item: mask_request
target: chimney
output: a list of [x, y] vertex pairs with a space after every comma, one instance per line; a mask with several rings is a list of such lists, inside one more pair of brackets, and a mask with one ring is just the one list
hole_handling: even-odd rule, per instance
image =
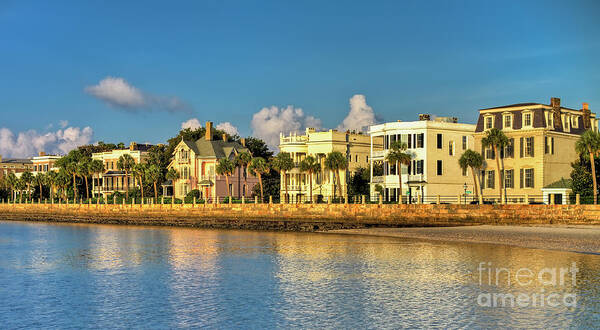
[[591, 111], [590, 111], [588, 103], [583, 103], [582, 105], [583, 119], [583, 123], [584, 129], [590, 129], [591, 127]]
[[129, 147], [130, 151], [134, 151], [136, 148], [137, 144], [135, 142], [131, 142]]
[[223, 141], [226, 142], [227, 142], [228, 138], [227, 140], [227, 134], [223, 133], [222, 136]]
[[560, 102], [561, 102], [560, 98], [553, 97], [551, 98], [551, 102], [550, 104], [553, 108], [558, 107], [560, 107]]
[[419, 114], [419, 121], [429, 121], [430, 119], [430, 114]]
[[244, 147], [246, 147], [246, 140], [245, 138], [241, 138], [240, 141], [241, 145]]
[[46, 155], [47, 154], [43, 151], [40, 151], [38, 155], [41, 157]]
[[207, 121], [206, 124], [206, 131], [205, 138], [207, 141], [211, 141], [212, 139], [212, 129], [213, 123], [211, 121]]
[[585, 102], [582, 104], [582, 110], [589, 110], [589, 104]]

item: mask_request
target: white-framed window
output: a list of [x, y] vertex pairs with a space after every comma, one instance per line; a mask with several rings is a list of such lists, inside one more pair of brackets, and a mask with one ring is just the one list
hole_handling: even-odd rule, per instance
[[467, 149], [468, 145], [468, 141], [467, 136], [462, 136], [462, 149], [465, 150]]
[[570, 130], [570, 119], [569, 121], [570, 116], [568, 115], [564, 115], [562, 119], [563, 126], [563, 130], [566, 132], [569, 132]]
[[575, 115], [573, 116], [571, 116], [572, 124], [571, 126], [574, 128], [578, 128], [579, 127], [578, 123], [578, 119], [579, 117]]
[[524, 180], [525, 188], [534, 188], [534, 169], [532, 168], [527, 168], [529, 169], [524, 169]]
[[504, 184], [506, 188], [514, 188], [514, 169], [504, 170], [505, 175], [504, 176]]
[[504, 114], [503, 117], [503, 129], [512, 129], [512, 126], [513, 118], [512, 114]]
[[529, 137], [525, 138], [525, 156], [528, 157], [533, 157], [534, 155], [534, 138], [532, 137]]
[[494, 117], [491, 115], [489, 115], [484, 117], [484, 128], [485, 130], [493, 128], [494, 124], [493, 126]]
[[487, 188], [492, 189], [496, 188], [495, 187], [495, 171], [493, 170], [489, 170], [491, 171], [487, 171]]
[[531, 111], [527, 111], [522, 113], [522, 126], [525, 127], [532, 127], [533, 117], [533, 115]]
[[547, 128], [554, 128], [554, 120], [553, 113], [551, 111], [547, 111], [546, 114], [546, 118]]

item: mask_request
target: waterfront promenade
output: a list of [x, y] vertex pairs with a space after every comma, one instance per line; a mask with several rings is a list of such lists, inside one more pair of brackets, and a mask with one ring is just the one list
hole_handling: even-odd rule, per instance
[[600, 224], [600, 205], [472, 205], [436, 204], [399, 205], [395, 204], [200, 204], [134, 204], [0, 204], [0, 220], [12, 220], [140, 225], [182, 226], [187, 227], [245, 229], [296, 231], [314, 231], [376, 227], [431, 227], [477, 225], [485, 224], [496, 225], [545, 225], [554, 224], [569, 225], [573, 224], [594, 225]]

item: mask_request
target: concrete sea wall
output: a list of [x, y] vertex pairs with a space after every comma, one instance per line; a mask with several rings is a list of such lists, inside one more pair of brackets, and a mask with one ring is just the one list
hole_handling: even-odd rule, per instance
[[481, 205], [423, 204], [419, 205], [367, 204], [257, 204], [139, 205], [33, 204], [0, 204], [0, 220], [14, 220], [135, 225], [150, 225], [269, 230], [308, 231], [369, 227], [444, 226], [487, 224], [505, 225], [526, 224], [600, 224], [600, 206], [588, 205]]

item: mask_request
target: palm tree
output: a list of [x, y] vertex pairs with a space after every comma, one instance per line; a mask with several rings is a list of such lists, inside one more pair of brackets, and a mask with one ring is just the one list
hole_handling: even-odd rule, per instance
[[153, 183], [154, 192], [155, 200], [158, 200], [158, 197], [157, 184], [160, 179], [161, 175], [161, 171], [159, 166], [155, 164], [153, 164], [147, 167], [146, 176], [148, 180], [149, 181]]
[[140, 186], [142, 202], [144, 198], [144, 180], [146, 172], [146, 165], [141, 163], [138, 163], [133, 166], [131, 170], [132, 176], [135, 178], [137, 178]]
[[502, 196], [502, 186], [503, 188], [502, 178], [504, 170], [500, 168], [500, 155], [498, 151], [505, 147], [508, 143], [508, 139], [504, 133], [500, 130], [496, 128], [492, 128], [486, 132], [486, 136], [482, 140], [482, 144], [484, 148], [491, 147], [493, 148], [495, 158], [496, 158], [497, 167], [499, 172], [498, 179], [499, 185], [498, 187], [500, 196]]
[[70, 151], [67, 155], [63, 157], [56, 162], [56, 166], [63, 169], [70, 177], [72, 177], [73, 182], [74, 198], [76, 198], [78, 194], [77, 186], [76, 183], [76, 179], [78, 171], [77, 165], [80, 159], [83, 157], [81, 153], [78, 149], [73, 149], [75, 150]]
[[120, 156], [117, 162], [117, 168], [125, 172], [126, 190], [126, 200], [128, 200], [129, 186], [129, 173], [135, 164], [135, 159], [134, 161], [133, 157], [128, 154], [123, 154], [125, 155]]
[[[96, 175], [99, 183], [100, 176], [104, 171], [104, 164], [101, 160], [95, 159], [89, 163], [89, 171], [92, 175]], [[98, 183], [98, 189], [100, 189], [100, 185]], [[98, 192], [96, 197], [98, 197]]]
[[285, 152], [282, 152], [272, 159], [272, 165], [271, 167], [277, 171], [282, 175], [283, 175], [285, 188], [285, 196], [284, 200], [287, 204], [288, 200], [288, 187], [287, 172], [294, 168], [294, 163], [289, 153]]
[[583, 155], [589, 155], [591, 165], [593, 186], [593, 198], [594, 204], [597, 204], [597, 184], [595, 164], [595, 158], [600, 152], [600, 133], [595, 132], [592, 130], [587, 130], [581, 135], [579, 139], [576, 143], [576, 151]]
[[[348, 165], [348, 161], [342, 153], [338, 151], [334, 151], [327, 154], [325, 161], [325, 167], [330, 170], [334, 173], [334, 185], [337, 176], [339, 193], [341, 198], [342, 195], [341, 176], [341, 171], [347, 169]], [[335, 186], [334, 188], [334, 199], [335, 197]]]
[[34, 182], [34, 178], [35, 179], [32, 173], [28, 171], [24, 172], [23, 172], [20, 179], [27, 188], [27, 196], [30, 197], [31, 186]]
[[13, 201], [16, 199], [15, 192], [15, 188], [16, 188], [18, 183], [18, 179], [16, 176], [13, 172], [11, 172], [7, 175], [6, 180], [6, 181], [11, 191], [11, 197]]
[[244, 179], [244, 197], [246, 197], [247, 187], [248, 163], [249, 165], [252, 159], [252, 155], [248, 152], [244, 151], [236, 155], [235, 162], [241, 169], [243, 171]]
[[402, 197], [402, 190], [401, 167], [403, 165], [409, 165], [413, 157], [409, 154], [404, 152], [407, 148], [406, 143], [398, 141], [394, 141], [391, 146], [391, 149], [386, 156], [386, 161], [396, 164], [396, 170], [398, 175], [399, 191], [398, 196], [398, 200], [403, 204]]
[[40, 193], [39, 195], [40, 201], [43, 197], [43, 186], [46, 185], [47, 181], [48, 181], [47, 176], [46, 174], [42, 172], [38, 172], [34, 177], [34, 180], [33, 180], [39, 188]]
[[313, 156], [307, 155], [305, 159], [300, 162], [299, 167], [302, 172], [304, 172], [308, 173], [309, 177], [310, 200], [311, 204], [312, 203], [314, 202], [313, 197], [313, 174], [318, 172], [321, 170], [321, 166], [316, 160]]
[[84, 178], [85, 185], [86, 187], [86, 199], [90, 200], [89, 199], [89, 191], [88, 178], [91, 174], [90, 166], [91, 162], [91, 158], [87, 157], [82, 157], [77, 164], [77, 175], [80, 177]]
[[234, 163], [228, 159], [227, 158], [224, 158], [220, 159], [216, 167], [216, 173], [219, 175], [224, 175], [226, 180], [226, 185], [228, 193], [229, 200], [231, 200], [231, 191], [229, 187], [229, 184], [228, 177], [233, 174], [235, 167]]
[[50, 198], [52, 202], [54, 198], [54, 189], [57, 185], [57, 179], [58, 175], [59, 175], [57, 171], [51, 171], [47, 173], [47, 183], [50, 187]]
[[62, 191], [63, 199], [68, 202], [67, 188], [69, 184], [71, 179], [71, 175], [66, 169], [62, 168], [61, 168], [58, 173], [57, 177], [56, 178], [56, 184], [60, 189]]
[[25, 181], [21, 175], [21, 178], [17, 179], [16, 183], [16, 187], [19, 193], [20, 203], [24, 202], [23, 201], [23, 191], [26, 187], [27, 185]]
[[481, 187], [478, 188], [478, 181], [476, 176], [483, 165], [484, 160], [482, 155], [468, 148], [461, 156], [459, 159], [459, 165], [465, 172], [470, 166], [472, 173], [474, 185], [475, 197], [478, 201], [478, 197]]
[[173, 195], [171, 198], [172, 202], [174, 200], [175, 194], [175, 181], [179, 179], [180, 177], [180, 173], [176, 170], [174, 168], [170, 168], [167, 172], [166, 174], [166, 178], [167, 180], [171, 180], [173, 187]]
[[267, 174], [270, 170], [268, 163], [264, 158], [260, 157], [256, 157], [254, 158], [253, 158], [248, 168], [249, 173], [257, 177], [258, 177], [259, 181], [261, 196], [261, 201], [264, 201], [263, 191], [262, 174]]

